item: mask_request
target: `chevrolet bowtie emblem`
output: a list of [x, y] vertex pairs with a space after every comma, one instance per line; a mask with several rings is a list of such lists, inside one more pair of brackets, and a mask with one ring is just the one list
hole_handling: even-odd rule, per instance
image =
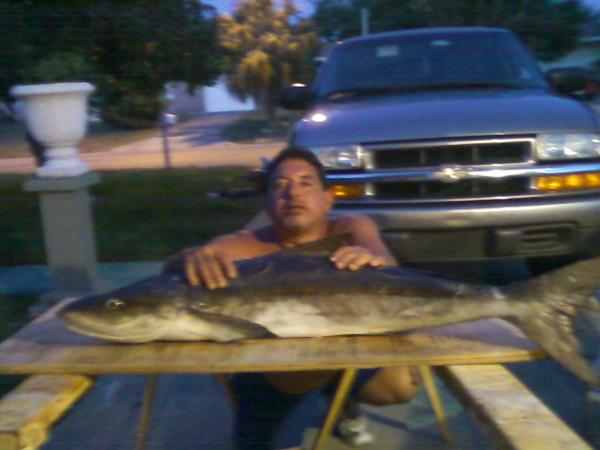
[[469, 177], [469, 173], [468, 169], [458, 165], [450, 165], [446, 166], [440, 166], [439, 170], [434, 173], [434, 177], [435, 179], [445, 183], [454, 183]]

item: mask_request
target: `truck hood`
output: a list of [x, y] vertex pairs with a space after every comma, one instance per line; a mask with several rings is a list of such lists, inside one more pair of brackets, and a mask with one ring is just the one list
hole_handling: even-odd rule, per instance
[[535, 134], [545, 132], [574, 132], [593, 133], [598, 131], [596, 114], [590, 109], [577, 101], [540, 91], [516, 90], [454, 90], [433, 92], [405, 93], [382, 96], [364, 96], [318, 104], [301, 120], [296, 124], [293, 134], [293, 144], [306, 147], [337, 144], [366, 143], [492, 135], [496, 136], [520, 134]]

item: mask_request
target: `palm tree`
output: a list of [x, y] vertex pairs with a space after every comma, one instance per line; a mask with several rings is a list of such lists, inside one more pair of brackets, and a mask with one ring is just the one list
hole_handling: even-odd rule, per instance
[[225, 52], [227, 64], [226, 73], [226, 82], [230, 91], [242, 100], [250, 97], [254, 99], [257, 105], [261, 105], [269, 120], [274, 121], [278, 93], [282, 86], [295, 82], [307, 82], [312, 74], [314, 67], [312, 62], [317, 53], [319, 45], [318, 39], [311, 23], [299, 17], [298, 13], [291, 0], [285, 0], [282, 9], [275, 9], [272, 0], [241, 0], [233, 14], [221, 16], [219, 26], [221, 44]]

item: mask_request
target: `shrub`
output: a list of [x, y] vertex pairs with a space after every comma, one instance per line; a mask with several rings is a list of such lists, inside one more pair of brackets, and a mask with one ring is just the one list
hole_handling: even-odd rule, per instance
[[163, 101], [160, 95], [146, 93], [142, 94], [130, 93], [105, 104], [102, 112], [102, 116], [104, 120], [119, 127], [134, 129], [137, 128], [150, 128], [156, 126], [164, 106]]
[[93, 68], [82, 55], [75, 53], [54, 53], [36, 63], [28, 73], [28, 78], [24, 81], [35, 83], [73, 81], [88, 81], [94, 83], [96, 78], [93, 74]]

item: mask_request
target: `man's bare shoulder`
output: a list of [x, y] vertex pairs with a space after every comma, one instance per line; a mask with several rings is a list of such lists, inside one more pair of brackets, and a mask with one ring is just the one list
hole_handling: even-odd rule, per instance
[[258, 245], [258, 241], [253, 231], [245, 230], [241, 230], [235, 232], [219, 236], [214, 239], [210, 242], [210, 245], [215, 246], [233, 256], [239, 253], [245, 254]]
[[221, 246], [231, 246], [248, 244], [252, 244], [256, 239], [253, 232], [248, 230], [240, 230], [235, 232], [222, 235], [215, 238], [209, 243]]
[[330, 219], [330, 224], [331, 234], [337, 234], [350, 233], [352, 234], [365, 227], [375, 227], [375, 224], [373, 220], [367, 216], [362, 214], [349, 214], [347, 215], [337, 216]]
[[235, 260], [256, 257], [275, 251], [279, 248], [272, 240], [268, 238], [269, 232], [269, 228], [264, 228], [257, 230], [242, 230], [220, 236], [211, 241], [210, 245], [217, 247], [228, 254]]
[[380, 232], [377, 225], [374, 220], [365, 215], [359, 214], [341, 216], [331, 219], [331, 234], [347, 234], [351, 235], [353, 245], [362, 247], [369, 250], [373, 254], [384, 258], [384, 264], [391, 266], [397, 265], [397, 261], [382, 240]]

